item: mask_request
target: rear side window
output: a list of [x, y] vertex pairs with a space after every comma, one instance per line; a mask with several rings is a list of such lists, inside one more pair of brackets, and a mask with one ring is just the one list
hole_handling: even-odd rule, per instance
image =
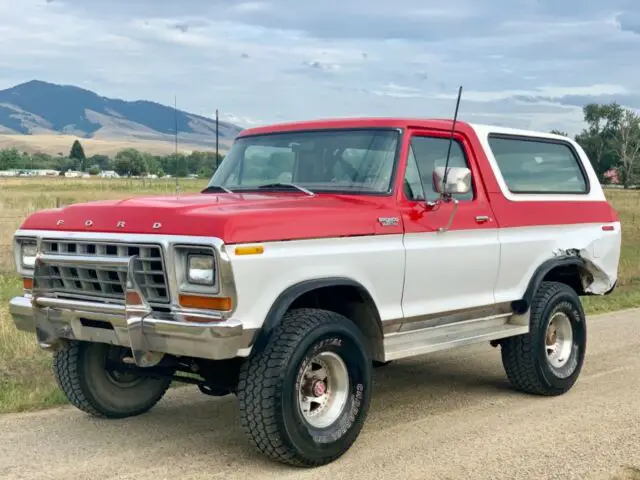
[[489, 143], [500, 170], [509, 190], [514, 193], [533, 194], [562, 193], [571, 194], [589, 193], [589, 186], [585, 173], [573, 148], [567, 143], [541, 139], [489, 135]]

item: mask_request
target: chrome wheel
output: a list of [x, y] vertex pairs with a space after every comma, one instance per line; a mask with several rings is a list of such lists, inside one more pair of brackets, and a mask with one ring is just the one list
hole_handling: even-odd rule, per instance
[[339, 418], [347, 403], [349, 394], [349, 375], [346, 365], [340, 356], [332, 352], [322, 352], [313, 358], [304, 371], [300, 380], [300, 389], [298, 393], [298, 403], [304, 419], [312, 426], [318, 428], [325, 428], [331, 425]]
[[548, 325], [546, 332], [546, 347], [547, 359], [550, 365], [555, 368], [562, 368], [569, 360], [572, 352], [573, 344], [573, 331], [570, 319], [564, 312], [557, 312], [552, 317]]

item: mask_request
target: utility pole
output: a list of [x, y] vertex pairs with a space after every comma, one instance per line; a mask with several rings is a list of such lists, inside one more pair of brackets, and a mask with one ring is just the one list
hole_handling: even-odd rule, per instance
[[219, 150], [219, 145], [218, 147], [219, 141], [219, 124], [218, 109], [216, 109], [216, 149], [215, 153], [216, 155], [215, 159], [216, 165], [216, 171], [219, 165], [219, 156], [218, 158]]

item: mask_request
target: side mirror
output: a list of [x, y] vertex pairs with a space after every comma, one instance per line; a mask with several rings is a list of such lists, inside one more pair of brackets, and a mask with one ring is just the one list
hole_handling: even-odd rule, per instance
[[471, 191], [472, 185], [472, 177], [470, 169], [463, 167], [448, 167], [448, 172], [446, 180], [446, 185], [443, 184], [445, 172], [445, 167], [435, 167], [433, 174], [433, 187], [435, 191], [440, 194], [465, 194]]
[[441, 201], [443, 194], [447, 196], [444, 200], [453, 202], [453, 208], [450, 215], [449, 220], [446, 226], [438, 228], [438, 232], [442, 233], [448, 231], [452, 224], [458, 205], [458, 200], [454, 198], [449, 197], [449, 195], [460, 194], [464, 194], [471, 191], [472, 181], [472, 177], [470, 169], [462, 167], [449, 167], [446, 180], [446, 184], [444, 184], [445, 167], [436, 167], [433, 173], [433, 187], [435, 191], [441, 195]]

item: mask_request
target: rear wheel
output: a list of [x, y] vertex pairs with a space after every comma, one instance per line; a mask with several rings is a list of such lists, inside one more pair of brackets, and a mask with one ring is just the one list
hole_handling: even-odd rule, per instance
[[96, 417], [113, 418], [123, 418], [139, 415], [151, 409], [164, 395], [171, 383], [171, 378], [158, 379], [145, 377], [115, 369], [111, 366], [120, 362], [124, 356], [131, 353], [125, 348], [101, 343], [73, 342], [55, 353], [53, 362], [56, 381], [68, 400], [77, 408]]
[[587, 331], [584, 312], [579, 298], [575, 291], [565, 284], [554, 282], [543, 282], [536, 293], [531, 306], [530, 319], [530, 330], [528, 334], [505, 339], [501, 341], [502, 361], [509, 380], [517, 389], [528, 393], [551, 396], [563, 394], [572, 388], [580, 374], [584, 361], [586, 349]]
[[365, 420], [370, 403], [372, 362], [367, 352], [366, 342], [360, 330], [346, 318], [334, 312], [314, 309], [301, 309], [288, 312], [279, 326], [275, 328], [265, 348], [244, 363], [239, 376], [238, 393], [242, 426], [249, 439], [260, 452], [277, 461], [297, 466], [317, 466], [329, 463], [344, 454], [357, 438]]

